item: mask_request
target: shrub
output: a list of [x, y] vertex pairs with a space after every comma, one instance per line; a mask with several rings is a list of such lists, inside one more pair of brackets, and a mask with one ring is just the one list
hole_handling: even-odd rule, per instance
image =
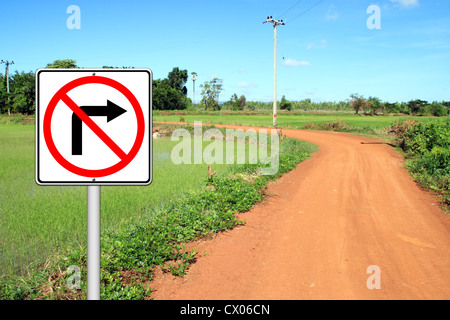
[[450, 204], [450, 139], [450, 121], [434, 121], [427, 123], [412, 122], [406, 123], [397, 123], [392, 126], [398, 130], [397, 141], [399, 145], [407, 154], [406, 166], [410, 171], [417, 182], [424, 187], [438, 192], [441, 196], [444, 204]]

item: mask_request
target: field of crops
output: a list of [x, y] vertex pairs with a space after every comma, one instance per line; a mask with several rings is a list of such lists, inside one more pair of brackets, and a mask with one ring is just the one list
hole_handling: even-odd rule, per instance
[[[348, 125], [343, 130], [354, 132], [364, 132], [371, 133], [379, 131], [380, 132], [390, 127], [396, 121], [402, 121], [414, 119], [418, 119], [422, 122], [427, 122], [437, 119], [433, 117], [390, 116], [376, 116], [358, 115], [346, 113], [295, 113], [279, 112], [277, 116], [277, 125], [282, 128], [303, 129], [320, 129], [320, 125], [325, 124], [341, 122], [341, 125]], [[186, 122], [191, 123], [195, 121], [200, 121], [204, 123], [257, 126], [268, 127], [272, 127], [272, 113], [228, 112], [193, 113], [171, 112], [161, 112], [154, 112], [153, 120], [156, 121]]]
[[[40, 186], [35, 183], [34, 125], [0, 125], [0, 226], [0, 274], [9, 274], [23, 271], [31, 262], [41, 262], [48, 254], [62, 246], [85, 243], [86, 239], [86, 187], [78, 186]], [[103, 186], [101, 190], [101, 219], [102, 229], [114, 228], [131, 218], [138, 218], [150, 206], [157, 206], [190, 190], [195, 190], [202, 185], [208, 174], [206, 163], [195, 165], [174, 165], [170, 160], [171, 149], [178, 143], [167, 138], [154, 140], [153, 168], [154, 178], [151, 186]], [[214, 165], [214, 170], [219, 170], [226, 165]]]

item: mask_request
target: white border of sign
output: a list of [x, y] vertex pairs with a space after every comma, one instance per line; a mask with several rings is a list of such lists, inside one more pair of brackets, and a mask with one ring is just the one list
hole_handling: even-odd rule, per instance
[[[151, 69], [40, 69], [36, 71], [36, 103], [35, 134], [36, 138], [35, 143], [35, 180], [38, 185], [77, 185], [81, 186], [98, 185], [149, 185], [152, 181], [152, 165], [153, 161], [152, 156], [152, 85], [153, 75]], [[64, 180], [66, 179], [57, 180], [59, 179], [48, 180], [42, 178], [41, 169], [42, 161], [40, 156], [40, 151], [43, 146], [47, 147], [43, 134], [43, 127], [42, 123], [49, 101], [41, 101], [41, 94], [40, 90], [43, 85], [41, 82], [41, 75], [48, 72], [65, 74], [72, 73], [76, 76], [71, 80], [93, 75], [108, 77], [108, 73], [111, 75], [121, 73], [147, 73], [149, 77], [148, 97], [148, 110], [144, 110], [144, 115], [148, 111], [148, 122], [145, 123], [145, 138], [143, 144], [148, 139], [148, 166], [148, 175], [142, 178], [131, 180], [123, 179], [115, 181], [107, 178], [98, 178], [94, 179], [87, 177], [80, 177], [80, 179]], [[56, 88], [55, 93], [67, 83], [62, 82], [59, 88]], [[118, 171], [118, 173], [134, 162], [133, 159], [130, 164]], [[147, 107], [139, 101], [142, 109]], [[145, 147], [142, 144], [141, 148]]]

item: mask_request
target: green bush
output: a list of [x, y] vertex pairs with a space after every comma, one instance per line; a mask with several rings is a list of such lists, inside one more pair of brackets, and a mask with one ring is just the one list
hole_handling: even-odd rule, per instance
[[429, 114], [434, 115], [432, 116], [442, 117], [447, 115], [448, 113], [448, 109], [441, 103], [434, 102], [430, 105], [429, 106]]
[[439, 192], [445, 204], [450, 204], [450, 120], [444, 121], [434, 121], [427, 123], [423, 123], [417, 122], [404, 125], [398, 123], [394, 126], [407, 129], [398, 133], [397, 141], [402, 150], [406, 152], [407, 156], [406, 166], [410, 171], [417, 182], [424, 187]]
[[423, 155], [431, 151], [436, 146], [444, 148], [449, 148], [450, 142], [450, 121], [433, 121], [426, 123], [419, 122], [415, 123], [405, 130], [404, 133], [398, 135], [397, 140], [403, 151], [415, 155]]

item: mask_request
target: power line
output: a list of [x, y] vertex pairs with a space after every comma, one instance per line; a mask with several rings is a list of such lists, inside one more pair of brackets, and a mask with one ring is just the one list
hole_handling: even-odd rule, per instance
[[284, 17], [285, 15], [286, 14], [301, 2], [303, 0], [300, 0], [295, 3], [295, 4], [282, 14], [281, 13], [280, 17]]
[[313, 5], [306, 10], [301, 13], [290, 20], [290, 22], [294, 21], [296, 19], [305, 14], [314, 8], [324, 0], [320, 0], [318, 1]]

